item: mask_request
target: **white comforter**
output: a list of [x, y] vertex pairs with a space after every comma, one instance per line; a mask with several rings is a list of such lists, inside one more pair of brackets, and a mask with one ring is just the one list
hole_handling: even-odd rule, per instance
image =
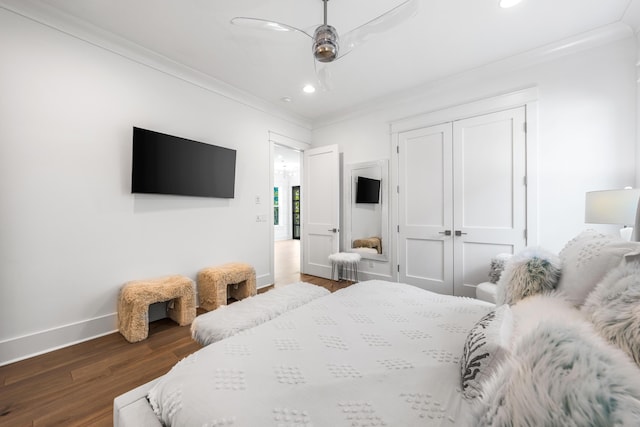
[[181, 361], [150, 390], [148, 397], [155, 412], [166, 426], [412, 426], [449, 426], [461, 424], [469, 404], [461, 397], [459, 362], [467, 332], [494, 305], [473, 299], [439, 295], [408, 285], [379, 281], [370, 281], [356, 284], [286, 313], [275, 319], [206, 347]]

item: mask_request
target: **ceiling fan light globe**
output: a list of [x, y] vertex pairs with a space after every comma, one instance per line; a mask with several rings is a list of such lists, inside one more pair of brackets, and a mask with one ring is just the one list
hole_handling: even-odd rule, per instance
[[314, 40], [312, 49], [315, 59], [321, 62], [331, 62], [337, 58], [339, 49], [338, 35], [334, 27], [327, 25], [321, 25], [315, 30], [313, 40]]
[[320, 62], [329, 62], [334, 61], [337, 56], [337, 51], [334, 46], [330, 45], [319, 45], [314, 50], [314, 58]]

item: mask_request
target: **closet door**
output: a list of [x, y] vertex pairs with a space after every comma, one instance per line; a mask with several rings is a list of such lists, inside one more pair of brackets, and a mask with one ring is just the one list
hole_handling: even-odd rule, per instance
[[401, 133], [398, 139], [398, 206], [398, 280], [440, 293], [475, 297], [475, 285], [487, 280], [491, 257], [499, 253], [514, 253], [526, 247], [526, 153], [525, 108], [521, 107]]
[[451, 236], [453, 215], [452, 207], [452, 128], [450, 124], [438, 125], [399, 134], [399, 190], [398, 269], [399, 281], [444, 294], [453, 294], [453, 241]]
[[514, 253], [526, 247], [526, 153], [525, 108], [521, 107], [453, 122], [453, 160], [454, 182], [453, 192], [454, 220], [454, 294], [475, 297], [475, 285], [487, 280], [487, 272], [491, 257], [499, 253]]

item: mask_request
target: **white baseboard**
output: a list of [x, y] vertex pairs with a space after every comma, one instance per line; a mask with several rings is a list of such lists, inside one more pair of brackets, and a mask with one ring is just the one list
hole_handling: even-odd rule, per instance
[[358, 277], [359, 281], [373, 280], [394, 281], [392, 277], [393, 276], [388, 275], [370, 272], [365, 272], [359, 271], [358, 273]]
[[273, 284], [274, 282], [273, 278], [272, 278], [271, 274], [267, 273], [267, 274], [258, 275], [256, 278], [256, 287], [259, 289]]
[[8, 364], [72, 345], [109, 334], [117, 331], [117, 313], [110, 314], [79, 322], [58, 327], [23, 336], [10, 339], [0, 342], [0, 366]]
[[[0, 366], [5, 365], [93, 339], [118, 331], [117, 324], [117, 313], [110, 314], [46, 330], [6, 340], [0, 342]], [[154, 321], [166, 317], [165, 303], [150, 304], [149, 311], [149, 321]], [[273, 281], [270, 274], [265, 274], [257, 277], [257, 288], [271, 285]]]

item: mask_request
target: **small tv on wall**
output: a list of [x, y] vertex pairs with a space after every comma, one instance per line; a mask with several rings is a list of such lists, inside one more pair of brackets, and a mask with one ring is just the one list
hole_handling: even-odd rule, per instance
[[356, 203], [379, 203], [380, 191], [380, 187], [381, 181], [377, 179], [373, 179], [359, 176], [357, 177], [356, 194]]
[[140, 128], [133, 127], [132, 169], [132, 193], [147, 193], [222, 198], [234, 198], [235, 180], [236, 150], [204, 143]]

